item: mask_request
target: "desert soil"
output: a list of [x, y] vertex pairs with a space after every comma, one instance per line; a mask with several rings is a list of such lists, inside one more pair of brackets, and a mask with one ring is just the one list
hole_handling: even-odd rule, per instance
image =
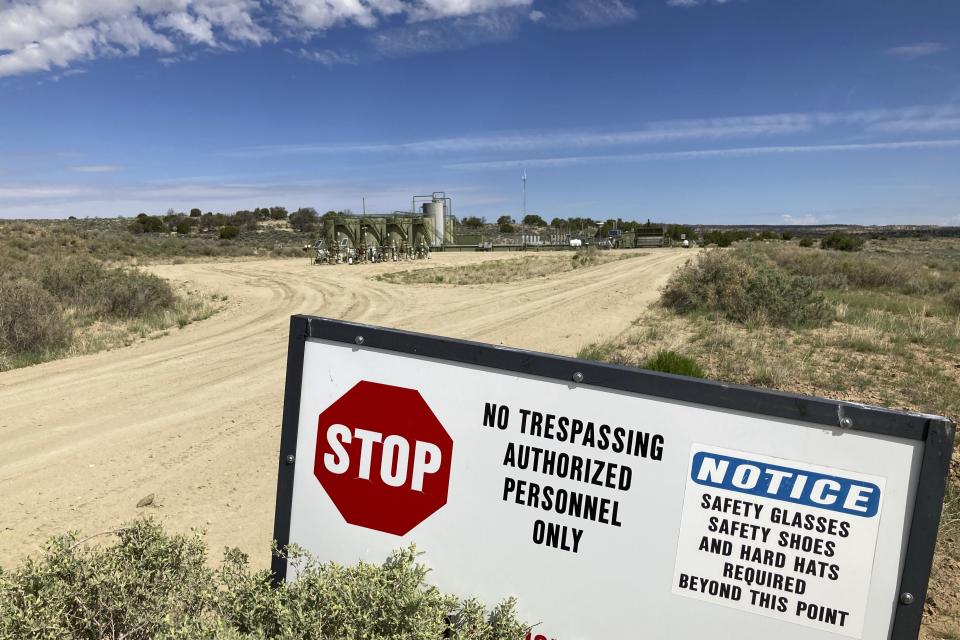
[[[659, 249], [637, 258], [511, 284], [474, 286], [400, 285], [370, 280], [381, 272], [508, 258], [502, 254], [442, 254], [412, 267], [394, 264], [310, 267], [305, 259], [153, 266], [153, 272], [203, 291], [228, 295], [225, 309], [212, 318], [126, 348], [0, 373], [0, 565], [11, 568], [29, 554], [35, 554], [49, 536], [75, 529], [90, 534], [109, 530], [137, 516], [153, 515], [175, 530], [204, 529], [214, 554], [227, 545], [243, 548], [259, 568], [269, 564], [288, 323], [290, 314], [305, 313], [567, 355], [592, 342], [621, 333], [653, 299], [671, 272], [692, 255], [689, 250]], [[138, 508], [137, 502], [154, 493], [154, 504]]]

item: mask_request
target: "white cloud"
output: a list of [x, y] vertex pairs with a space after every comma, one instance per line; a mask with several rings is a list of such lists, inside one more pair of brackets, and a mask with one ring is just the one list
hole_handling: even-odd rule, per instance
[[286, 25], [296, 30], [302, 29], [322, 31], [344, 23], [350, 23], [369, 28], [378, 24], [383, 18], [402, 14], [411, 22], [470, 16], [511, 8], [532, 6], [533, 0], [273, 0], [280, 10]]
[[168, 14], [157, 20], [157, 25], [169, 28], [179, 32], [189, 38], [191, 42], [198, 44], [204, 44], [215, 47], [216, 43], [212, 25], [206, 18], [192, 15], [185, 11]]
[[885, 51], [891, 55], [903, 58], [916, 58], [935, 54], [946, 50], [946, 46], [938, 42], [921, 42], [912, 44], [889, 48]]
[[[0, 77], [68, 67], [76, 62], [105, 56], [138, 55], [144, 50], [158, 51], [168, 60], [185, 59], [184, 47], [232, 47], [240, 45], [257, 46], [290, 36], [301, 37], [313, 35], [339, 25], [350, 24], [371, 28], [390, 16], [403, 16], [408, 23], [445, 19], [462, 19], [487, 16], [494, 21], [500, 11], [532, 7], [532, 0], [0, 0]], [[485, 32], [489, 34], [493, 28], [488, 25]]]
[[85, 196], [93, 192], [92, 188], [84, 186], [73, 185], [41, 184], [27, 184], [23, 185], [0, 185], [0, 207], [6, 201], [12, 202], [20, 200], [47, 200], [70, 199]]
[[783, 214], [781, 217], [785, 225], [815, 225], [820, 224], [820, 220], [817, 216], [810, 214], [796, 216], [789, 214]]
[[136, 15], [125, 15], [112, 20], [98, 22], [95, 27], [99, 33], [99, 44], [103, 50], [116, 55], [128, 54], [133, 55], [139, 54], [142, 48], [148, 48], [166, 52], [175, 50], [175, 46], [167, 36], [157, 32]]
[[486, 13], [455, 18], [427, 25], [416, 23], [379, 31], [371, 35], [370, 42], [373, 48], [378, 54], [391, 57], [442, 51], [453, 51], [491, 43], [503, 42], [513, 38], [517, 35], [521, 22], [520, 15], [514, 12], [506, 11]]
[[327, 66], [331, 66], [347, 64], [356, 64], [359, 62], [356, 56], [347, 52], [341, 52], [329, 49], [319, 50], [310, 50], [303, 47], [296, 51], [287, 50], [305, 59], [320, 63]]
[[46, 70], [54, 66], [65, 67], [76, 60], [92, 58], [101, 38], [95, 29], [87, 27], [67, 31], [36, 42], [30, 42], [4, 55], [0, 56], [0, 76], [13, 75], [40, 70]]
[[[276, 38], [266, 27], [257, 23], [254, 18], [260, 13], [262, 0], [192, 0], [191, 5], [197, 14], [222, 30], [225, 38], [231, 41], [258, 46], [272, 41]], [[183, 2], [187, 0], [177, 0]]]
[[637, 18], [638, 12], [631, 2], [624, 0], [564, 0], [555, 3], [546, 19], [547, 24], [563, 29], [576, 30], [615, 26], [630, 22]]
[[823, 132], [828, 133], [841, 126], [846, 134], [850, 128], [868, 134], [874, 132], [947, 132], [959, 128], [960, 105], [918, 106], [896, 109], [876, 109], [838, 112], [785, 113], [651, 122], [637, 129], [602, 132], [579, 130], [509, 133], [429, 139], [409, 142], [361, 142], [341, 144], [299, 144], [258, 146], [226, 152], [230, 157], [250, 157], [336, 153], [408, 153], [417, 154], [506, 152], [650, 145], [691, 140], [716, 140], [797, 135]]
[[125, 168], [120, 165], [107, 165], [74, 165], [67, 168], [72, 172], [87, 173], [108, 173], [121, 171]]
[[77, 68], [68, 69], [60, 73], [51, 75], [48, 79], [52, 82], [58, 82], [65, 78], [76, 75], [81, 75], [87, 73], [87, 69]]
[[864, 122], [870, 131], [920, 133], [944, 132], [960, 130], [960, 105], [949, 104], [936, 106], [915, 107], [890, 111], [870, 112], [871, 117], [865, 118]]
[[960, 148], [960, 139], [945, 139], [943, 140], [922, 140], [872, 143], [792, 145], [707, 149], [608, 155], [573, 156], [516, 160], [504, 160], [456, 163], [447, 166], [451, 168], [471, 170], [485, 170], [518, 169], [534, 167], [559, 167], [598, 163], [680, 159], [721, 158], [840, 152]]
[[[711, 0], [667, 0], [667, 5], [674, 7], [694, 7], [708, 4]], [[713, 4], [725, 4], [730, 0], [713, 0]]]
[[528, 7], [533, 4], [533, 0], [420, 0], [408, 4], [406, 11], [412, 20], [431, 20], [446, 17], [459, 17], [490, 12], [495, 10], [516, 7]]
[[905, 119], [896, 121], [882, 122], [877, 124], [872, 127], [873, 129], [891, 132], [936, 132], [943, 131], [960, 130], [960, 117], [934, 117], [930, 118]]
[[171, 54], [177, 50], [176, 39], [181, 38], [192, 43], [215, 44], [213, 30], [218, 28], [225, 39], [237, 39], [242, 31], [237, 25], [243, 23], [245, 16], [252, 23], [249, 13], [259, 6], [252, 0], [42, 0], [36, 3], [0, 4], [0, 48], [9, 51], [0, 57], [0, 76], [14, 75], [68, 66], [76, 62], [104, 56], [137, 55], [145, 49]]
[[533, 22], [539, 22], [545, 19], [546, 15], [541, 11], [537, 10], [534, 10], [529, 13], [529, 19]]
[[358, 0], [278, 0], [278, 5], [288, 25], [294, 28], [322, 31], [342, 23], [351, 22], [367, 27], [373, 27], [377, 22], [377, 13], [390, 13], [399, 8], [398, 3], [385, 3], [381, 2], [365, 3]]
[[801, 114], [777, 114], [766, 116], [741, 117], [654, 122], [641, 129], [609, 132], [571, 131], [523, 133], [442, 138], [400, 143], [299, 144], [258, 146], [227, 152], [226, 155], [241, 157], [356, 152], [382, 153], [387, 152], [417, 153], [482, 152], [529, 150], [557, 148], [582, 148], [646, 144], [695, 139], [718, 139], [804, 132], [814, 128], [810, 118]]

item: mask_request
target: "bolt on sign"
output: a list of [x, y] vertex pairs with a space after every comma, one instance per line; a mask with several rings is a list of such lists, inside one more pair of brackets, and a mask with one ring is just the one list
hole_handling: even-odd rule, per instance
[[[392, 550], [416, 543], [437, 587], [492, 604], [515, 595], [521, 617], [534, 625], [527, 640], [597, 640], [615, 637], [810, 640], [840, 637], [903, 640], [918, 637], [955, 428], [944, 418], [749, 388], [318, 318], [295, 316], [291, 320], [274, 537], [279, 546], [295, 543], [325, 562], [383, 561]], [[272, 569], [277, 580], [295, 580], [296, 568], [275, 556]]]

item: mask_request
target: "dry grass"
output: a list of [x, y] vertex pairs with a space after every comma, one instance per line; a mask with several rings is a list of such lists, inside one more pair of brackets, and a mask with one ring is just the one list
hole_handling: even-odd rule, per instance
[[558, 256], [529, 256], [500, 260], [488, 261], [467, 266], [419, 269], [387, 273], [380, 275], [376, 279], [397, 284], [442, 284], [461, 285], [509, 283], [591, 267], [625, 259], [639, 257], [647, 254], [636, 252], [625, 253], [617, 252], [601, 252], [595, 249], [588, 249]]
[[180, 288], [177, 292], [177, 298], [172, 306], [130, 320], [93, 320], [76, 327], [68, 344], [55, 348], [16, 354], [0, 350], [0, 372], [62, 358], [82, 355], [129, 346], [141, 340], [155, 339], [169, 334], [171, 329], [181, 329], [192, 323], [209, 318], [221, 309], [226, 298]]
[[[941, 414], [956, 420], [960, 415], [960, 309], [951, 303], [960, 287], [960, 240], [869, 242], [861, 253], [843, 254], [779, 243], [751, 243], [733, 250], [772, 262], [789, 273], [815, 279], [820, 293], [833, 308], [835, 320], [821, 327], [801, 329], [766, 323], [740, 323], [717, 311], [692, 309], [680, 314], [662, 305], [646, 311], [629, 329], [615, 339], [586, 347], [580, 356], [640, 366], [661, 350], [672, 350], [694, 359], [712, 379], [909, 410]], [[960, 638], [960, 509], [960, 460], [954, 460], [948, 489], [922, 638]]]
[[277, 229], [276, 224], [263, 224], [255, 231], [243, 231], [237, 239], [221, 240], [217, 231], [200, 234], [195, 232], [185, 235], [158, 233], [135, 234], [130, 232], [130, 219], [105, 219], [75, 220], [0, 220], [0, 255], [19, 256], [48, 254], [59, 259], [72, 256], [88, 256], [111, 263], [124, 264], [164, 263], [232, 258], [305, 257], [302, 246], [313, 241], [316, 234]]

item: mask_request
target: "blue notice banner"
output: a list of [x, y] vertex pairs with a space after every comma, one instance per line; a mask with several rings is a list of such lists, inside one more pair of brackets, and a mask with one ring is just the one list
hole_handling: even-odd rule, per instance
[[694, 456], [691, 469], [691, 479], [698, 484], [751, 495], [868, 518], [874, 517], [879, 511], [881, 489], [874, 483], [820, 473], [704, 451], [699, 451]]

